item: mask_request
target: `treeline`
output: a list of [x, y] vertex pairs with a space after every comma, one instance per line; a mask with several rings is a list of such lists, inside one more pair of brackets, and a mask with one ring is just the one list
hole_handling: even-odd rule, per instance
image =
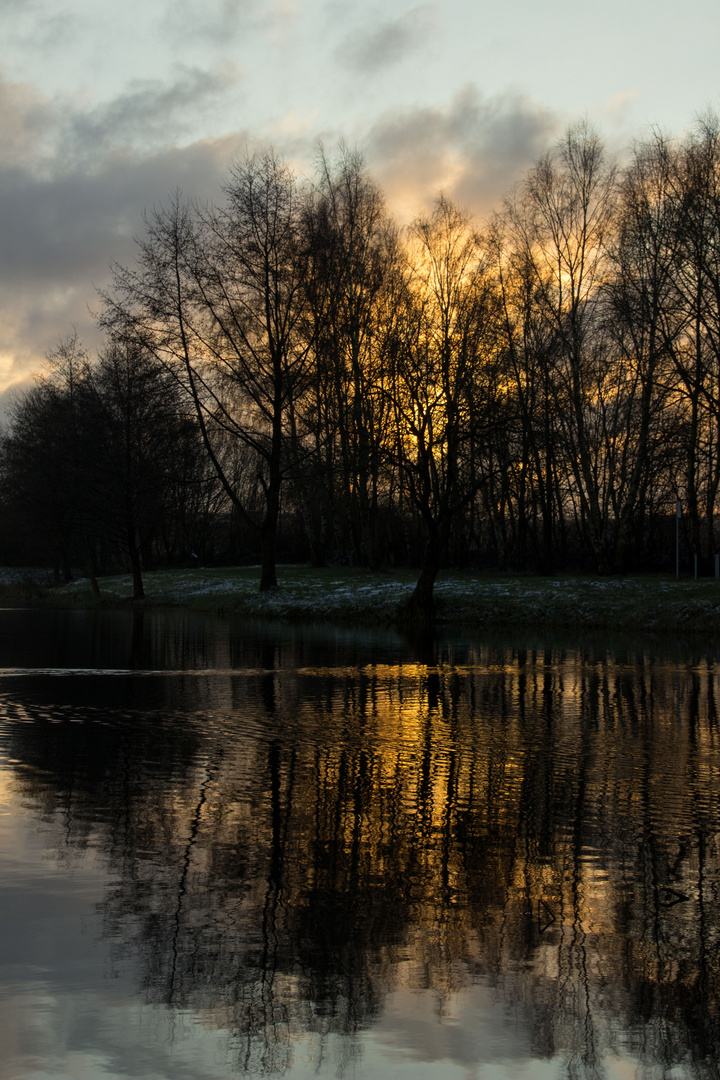
[[16, 403], [2, 449], [4, 512], [15, 536], [33, 535], [38, 559], [53, 550], [61, 572], [80, 557], [92, 575], [122, 557], [133, 567], [137, 595], [142, 595], [142, 565], [247, 559], [261, 561], [261, 589], [276, 585], [275, 558], [423, 567], [413, 603], [428, 607], [436, 574], [447, 562], [549, 572], [569, 566], [607, 572], [665, 566], [673, 553], [676, 501], [682, 502], [685, 549], [708, 563], [718, 546], [714, 514], [720, 476], [720, 121], [709, 113], [679, 142], [656, 132], [617, 166], [588, 126], [575, 127], [531, 169], [482, 230], [444, 196], [402, 231], [389, 216], [380, 190], [359, 156], [342, 148], [334, 158], [321, 155], [313, 181], [302, 181], [270, 152], [233, 165], [219, 206], [184, 203], [178, 195], [148, 216], [134, 266], [117, 267], [100, 315], [107, 346], [91, 363], [76, 340], [63, 345], [30, 393]]

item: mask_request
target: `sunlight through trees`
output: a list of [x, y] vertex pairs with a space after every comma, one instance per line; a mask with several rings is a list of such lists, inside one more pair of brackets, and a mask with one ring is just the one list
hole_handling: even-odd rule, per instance
[[202, 560], [260, 562], [260, 588], [277, 585], [276, 559], [421, 568], [409, 616], [431, 616], [434, 578], [448, 564], [549, 572], [565, 567], [605, 572], [670, 567], [676, 499], [683, 505], [683, 554], [709, 573], [718, 544], [716, 506], [720, 481], [720, 121], [707, 113], [682, 141], [654, 133], [618, 165], [586, 124], [573, 127], [527, 174], [483, 228], [440, 193], [431, 210], [400, 231], [385, 207], [382, 193], [358, 154], [341, 145], [332, 155], [320, 149], [313, 178], [302, 180], [270, 151], [233, 164], [218, 207], [184, 202], [178, 193], [148, 215], [134, 265], [117, 268], [100, 316], [108, 347], [93, 360], [74, 339], [61, 346], [32, 390], [17, 401], [2, 446], [5, 561], [13, 560], [19, 537], [32, 535], [32, 558], [53, 561], [60, 577], [81, 563], [94, 575], [127, 559], [142, 596], [141, 567]]

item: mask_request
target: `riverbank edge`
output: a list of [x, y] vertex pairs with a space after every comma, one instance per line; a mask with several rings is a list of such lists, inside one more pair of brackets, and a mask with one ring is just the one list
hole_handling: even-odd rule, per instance
[[[225, 615], [375, 626], [396, 625], [400, 605], [411, 594], [415, 579], [414, 571], [372, 572], [356, 568], [338, 567], [317, 569], [304, 566], [278, 567], [278, 588], [261, 594], [258, 589], [258, 567], [246, 567], [156, 571], [145, 574], [145, 599], [139, 603], [132, 600], [132, 582], [128, 575], [99, 579], [101, 597], [96, 599], [86, 578], [54, 588], [40, 571], [22, 571], [0, 577], [0, 598], [5, 604], [15, 602], [54, 607], [183, 607]], [[690, 580], [656, 576], [612, 577], [603, 578], [587, 575], [568, 575], [546, 578], [529, 576], [447, 571], [440, 576], [435, 588], [437, 624], [481, 628], [513, 628], [574, 631], [609, 630], [630, 633], [667, 633], [698, 634], [720, 639], [720, 582], [713, 579]]]

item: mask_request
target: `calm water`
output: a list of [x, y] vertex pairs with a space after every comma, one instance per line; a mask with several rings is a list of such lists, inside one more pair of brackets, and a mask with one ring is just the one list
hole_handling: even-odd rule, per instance
[[249, 625], [182, 614], [4, 611], [0, 623], [0, 1080], [263, 1077], [449, 1080], [576, 1077], [700, 1078], [720, 1076], [720, 660], [685, 649], [665, 655], [586, 642], [581, 646], [461, 639], [414, 647], [391, 635]]

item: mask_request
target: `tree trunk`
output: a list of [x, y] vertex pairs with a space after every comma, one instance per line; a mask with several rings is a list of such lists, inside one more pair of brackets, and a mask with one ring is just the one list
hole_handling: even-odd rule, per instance
[[87, 574], [90, 581], [92, 591], [94, 596], [99, 599], [101, 595], [100, 588], [97, 579], [97, 574], [95, 562], [95, 558], [91, 543], [87, 536], [84, 537], [85, 542], [86, 556]]
[[266, 489], [266, 513], [260, 529], [261, 547], [261, 578], [259, 587], [261, 592], [277, 587], [276, 564], [276, 539], [279, 514], [279, 482], [277, 486], [273, 484]]
[[270, 530], [265, 522], [261, 531], [261, 577], [259, 589], [263, 592], [277, 587], [275, 552], [275, 529]]
[[133, 581], [133, 601], [140, 601], [144, 599], [144, 588], [142, 576], [140, 553], [138, 546], [133, 536], [128, 543], [128, 549], [131, 565]]
[[448, 529], [441, 531], [433, 528], [425, 550], [421, 571], [413, 592], [409, 598], [401, 604], [398, 614], [398, 622], [404, 629], [412, 631], [425, 631], [434, 624], [435, 616], [434, 583], [441, 568], [448, 540]]

